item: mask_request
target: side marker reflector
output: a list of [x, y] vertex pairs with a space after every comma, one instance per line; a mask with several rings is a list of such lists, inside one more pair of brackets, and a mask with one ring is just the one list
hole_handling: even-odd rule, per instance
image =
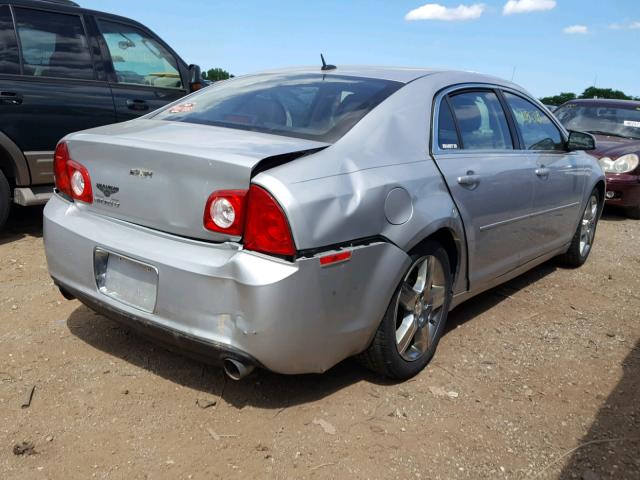
[[327, 255], [320, 258], [320, 265], [324, 267], [332, 265], [338, 263], [345, 262], [351, 259], [352, 255], [351, 251], [342, 252], [328, 255]]

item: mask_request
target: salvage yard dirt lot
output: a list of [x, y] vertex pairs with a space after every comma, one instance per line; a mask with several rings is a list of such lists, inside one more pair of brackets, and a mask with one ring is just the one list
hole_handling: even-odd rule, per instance
[[[48, 277], [42, 241], [41, 209], [15, 210], [8, 227], [0, 236], [0, 479], [83, 479], [344, 478], [453, 479], [457, 478], [640, 479], [640, 223], [607, 211], [600, 224], [594, 250], [587, 264], [579, 270], [561, 269], [550, 262], [457, 308], [450, 316], [448, 330], [431, 365], [415, 379], [401, 384], [386, 383], [349, 359], [325, 374], [289, 377], [258, 371], [240, 383], [227, 380], [220, 369], [203, 365], [156, 346], [75, 302], [64, 300]], [[24, 441], [34, 446], [19, 456], [13, 449]]]

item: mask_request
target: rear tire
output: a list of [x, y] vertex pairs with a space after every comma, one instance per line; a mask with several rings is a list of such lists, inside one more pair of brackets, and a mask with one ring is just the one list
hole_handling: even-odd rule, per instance
[[577, 268], [583, 265], [586, 261], [593, 247], [597, 225], [602, 209], [602, 204], [598, 190], [594, 189], [591, 194], [569, 248], [567, 252], [557, 257], [558, 262], [562, 265], [569, 268]]
[[405, 380], [417, 375], [432, 359], [445, 326], [452, 297], [452, 275], [448, 255], [444, 248], [436, 242], [428, 241], [415, 253], [411, 255], [412, 262], [394, 294], [369, 348], [357, 357], [358, 361], [367, 368], [392, 379]]
[[2, 171], [0, 171], [0, 231], [3, 228], [8, 218], [11, 207], [11, 191], [10, 186], [7, 179]]
[[632, 219], [639, 220], [640, 220], [640, 206], [636, 206], [638, 207], [631, 207], [626, 209], [625, 212], [627, 217]]

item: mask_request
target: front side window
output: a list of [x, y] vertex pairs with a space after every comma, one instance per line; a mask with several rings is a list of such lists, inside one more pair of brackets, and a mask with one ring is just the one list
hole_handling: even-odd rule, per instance
[[466, 150], [513, 150], [513, 144], [505, 114], [495, 93], [488, 91], [474, 91], [451, 95], [450, 100], [458, 125], [461, 138], [462, 148]]
[[521, 97], [504, 91], [504, 96], [511, 110], [522, 137], [523, 147], [528, 150], [555, 151], [563, 151], [565, 148], [563, 138], [561, 132], [545, 113], [540, 109], [530, 102]]
[[589, 132], [595, 134], [616, 136], [640, 140], [640, 104], [631, 102], [627, 105], [622, 105], [603, 103], [591, 102], [589, 103], [569, 103], [557, 109], [554, 113], [563, 125], [570, 130]]
[[20, 74], [18, 47], [12, 18], [10, 10], [8, 6], [4, 5], [0, 7], [0, 74]]
[[94, 80], [94, 71], [90, 52], [80, 16], [47, 12], [15, 7], [16, 26], [22, 49], [24, 75], [40, 77], [52, 77], [89, 80]]
[[131, 26], [103, 20], [99, 20], [100, 30], [109, 50], [118, 83], [163, 88], [183, 89], [183, 85], [176, 58], [161, 44], [141, 30]]
[[401, 83], [386, 80], [318, 74], [301, 75], [260, 75], [237, 78], [218, 83], [191, 97], [188, 103], [168, 107], [156, 115], [156, 119], [211, 125], [302, 138], [324, 142], [335, 142], [376, 106], [401, 87]]

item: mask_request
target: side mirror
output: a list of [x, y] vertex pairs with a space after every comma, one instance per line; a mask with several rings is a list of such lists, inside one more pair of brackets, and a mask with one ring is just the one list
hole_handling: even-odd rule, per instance
[[594, 136], [588, 133], [575, 131], [569, 131], [569, 138], [567, 144], [567, 151], [576, 151], [581, 150], [588, 151], [596, 149], [596, 140]]
[[200, 90], [203, 87], [202, 82], [202, 75], [200, 66], [194, 64], [190, 64], [188, 68], [189, 68], [189, 79], [190, 77], [189, 83], [190, 91], [193, 92]]

